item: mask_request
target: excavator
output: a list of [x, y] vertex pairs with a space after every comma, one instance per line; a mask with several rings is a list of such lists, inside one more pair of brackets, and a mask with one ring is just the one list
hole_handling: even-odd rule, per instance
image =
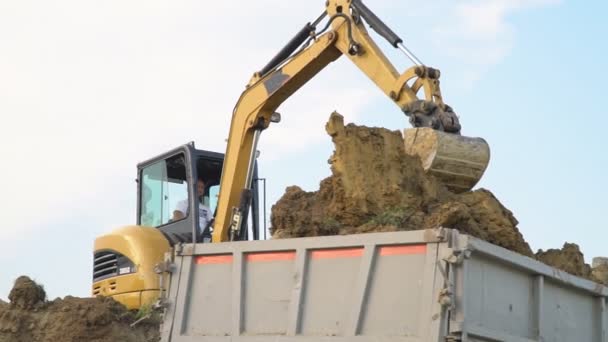
[[[344, 56], [354, 63], [406, 116], [413, 127], [404, 130], [405, 151], [420, 158], [425, 169], [455, 192], [469, 191], [480, 179], [488, 166], [490, 155], [485, 139], [462, 136], [460, 120], [451, 107], [444, 103], [439, 84], [440, 71], [425, 65], [404, 45], [403, 40], [360, 0], [328, 0], [324, 11], [316, 20], [308, 23], [260, 70], [253, 75], [234, 107], [225, 154], [199, 150], [190, 142], [137, 165], [137, 224], [120, 228], [97, 238], [94, 243], [94, 256], [92, 294], [96, 296], [111, 296], [131, 310], [151, 305], [164, 291], [163, 263], [167, 256], [184, 248], [194, 248], [200, 243], [218, 243], [261, 239], [258, 166], [258, 145], [261, 135], [270, 125], [279, 123], [281, 115], [275, 111], [287, 99], [333, 61]], [[365, 23], [395, 48], [400, 50], [415, 64], [400, 74], [369, 34]], [[177, 220], [172, 213], [180, 201], [187, 201], [187, 214]], [[202, 226], [201, 209], [215, 214], [208, 224]], [[203, 189], [196, 187], [199, 179], [203, 180]]]

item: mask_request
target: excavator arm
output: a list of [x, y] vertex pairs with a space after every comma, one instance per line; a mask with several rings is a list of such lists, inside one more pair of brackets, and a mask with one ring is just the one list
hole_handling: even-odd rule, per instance
[[[242, 235], [241, 227], [246, 220], [250, 200], [254, 160], [261, 132], [273, 122], [277, 122], [281, 118], [275, 111], [288, 98], [329, 64], [343, 55], [347, 57], [381, 89], [410, 119], [410, 123], [415, 127], [425, 127], [435, 132], [446, 132], [450, 135], [459, 136], [461, 127], [452, 109], [443, 102], [439, 86], [440, 71], [422, 65], [403, 45], [401, 39], [359, 0], [328, 0], [324, 14], [312, 24], [307, 24], [277, 56], [259, 72], [253, 76], [237, 103], [233, 112], [228, 142], [222, 173], [217, 211], [214, 224], [213, 242], [236, 240]], [[416, 65], [400, 74], [370, 36], [364, 26], [364, 20], [395, 47], [404, 51]], [[326, 27], [317, 32], [316, 27], [325, 17], [329, 18]], [[422, 88], [425, 97], [420, 99], [417, 95]]]

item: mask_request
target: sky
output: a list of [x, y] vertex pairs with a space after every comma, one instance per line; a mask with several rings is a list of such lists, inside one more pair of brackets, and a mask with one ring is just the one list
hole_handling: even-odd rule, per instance
[[[323, 10], [324, 1], [287, 1], [271, 0], [216, 2], [155, 0], [131, 2], [110, 0], [0, 1], [0, 157], [0, 178], [3, 190], [0, 199], [0, 299], [6, 299], [15, 278], [24, 273], [44, 284], [50, 298], [90, 295], [93, 242], [96, 236], [135, 221], [137, 163], [192, 140], [201, 149], [224, 152], [232, 109], [252, 74], [261, 68], [306, 22], [314, 20]], [[608, 8], [605, 1], [543, 0], [366, 0], [366, 4], [402, 37], [405, 43], [425, 64], [442, 70], [441, 85], [444, 100], [459, 114], [465, 135], [484, 137], [493, 151], [490, 165], [478, 187], [490, 189], [517, 217], [520, 229], [533, 250], [561, 247], [565, 241], [579, 243], [589, 263], [594, 256], [607, 256], [608, 227], [604, 218], [608, 180], [604, 171], [608, 163], [603, 133], [608, 124], [603, 99], [607, 75], [605, 58], [608, 27], [603, 17]], [[268, 179], [268, 207], [279, 198], [287, 186], [296, 184], [309, 191], [317, 190], [320, 181], [331, 174], [327, 160], [334, 149], [323, 127], [332, 110], [343, 114], [347, 122], [399, 130], [410, 127], [404, 115], [346, 57], [333, 63], [278, 108], [284, 119], [263, 133], [260, 145], [260, 175]], [[410, 66], [409, 61], [378, 36], [373, 36], [400, 71]]]

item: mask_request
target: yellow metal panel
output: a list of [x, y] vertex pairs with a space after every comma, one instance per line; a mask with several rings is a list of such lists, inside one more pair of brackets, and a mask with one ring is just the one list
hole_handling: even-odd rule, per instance
[[125, 298], [128, 302], [121, 302], [130, 307], [135, 301], [133, 293], [138, 293], [144, 291], [159, 291], [159, 277], [154, 271], [154, 266], [164, 260], [164, 255], [171, 250], [168, 242], [160, 231], [155, 228], [136, 226], [126, 226], [118, 229], [95, 239], [94, 250], [111, 250], [119, 253], [130, 259], [136, 267], [136, 272], [131, 274], [115, 276], [93, 283], [92, 290], [93, 295], [111, 296], [115, 298]]

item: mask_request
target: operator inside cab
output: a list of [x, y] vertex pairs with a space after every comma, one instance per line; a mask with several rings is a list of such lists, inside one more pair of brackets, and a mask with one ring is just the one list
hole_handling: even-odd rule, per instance
[[[202, 234], [213, 217], [212, 213], [209, 207], [205, 205], [203, 199], [205, 192], [205, 180], [199, 176], [197, 182], [198, 211], [199, 221], [199, 234]], [[182, 219], [186, 217], [188, 213], [189, 207], [187, 197], [177, 203], [175, 210], [173, 212], [173, 216], [172, 220], [175, 221]]]
[[[138, 181], [139, 186], [138, 209], [138, 225], [158, 228], [172, 244], [210, 241], [212, 231], [210, 226], [213, 222], [214, 212], [217, 206], [217, 197], [222, 168], [222, 159], [211, 152], [194, 150], [172, 152], [138, 165], [139, 172]], [[192, 153], [191, 158], [186, 158], [186, 152]], [[193, 178], [187, 177], [192, 174]]]

